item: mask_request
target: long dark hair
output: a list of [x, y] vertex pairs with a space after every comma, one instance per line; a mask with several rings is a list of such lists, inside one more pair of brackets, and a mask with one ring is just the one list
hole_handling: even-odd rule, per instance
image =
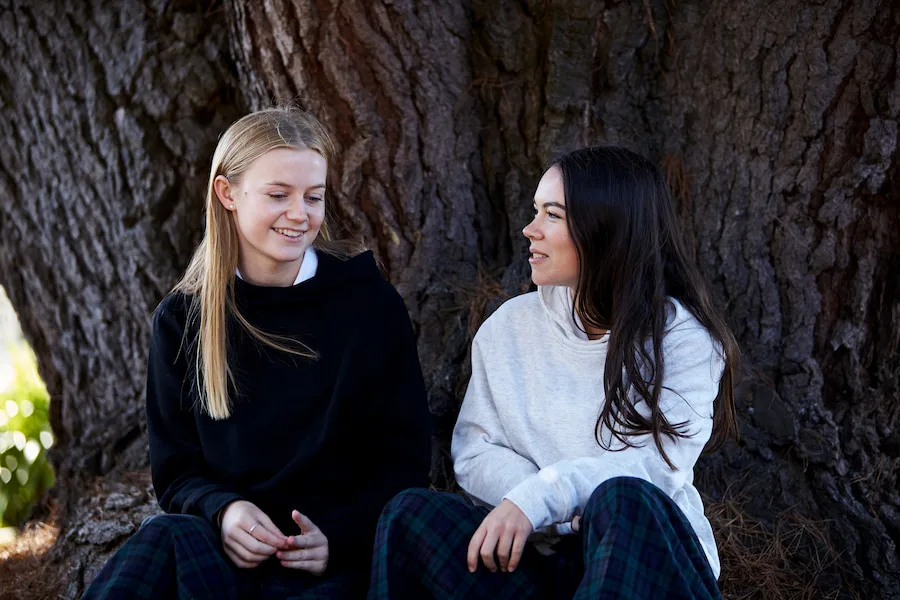
[[[560, 168], [564, 187], [568, 228], [579, 258], [579, 275], [573, 306], [585, 325], [611, 331], [604, 373], [605, 402], [594, 428], [598, 443], [609, 450], [599, 434], [604, 424], [626, 448], [633, 446], [629, 438], [650, 433], [668, 466], [675, 468], [662, 447], [663, 435], [671, 439], [689, 437], [684, 431], [686, 423], [670, 423], [660, 409], [659, 402], [665, 371], [662, 343], [665, 330], [668, 298], [677, 299], [708, 331], [724, 352], [725, 367], [714, 404], [713, 431], [705, 450], [715, 450], [737, 431], [732, 390], [739, 357], [739, 347], [720, 312], [713, 306], [701, 274], [687, 252], [666, 183], [657, 167], [649, 160], [627, 149], [616, 147], [589, 147], [566, 154], [550, 166]], [[629, 386], [650, 407], [649, 417], [640, 413], [628, 396]]]

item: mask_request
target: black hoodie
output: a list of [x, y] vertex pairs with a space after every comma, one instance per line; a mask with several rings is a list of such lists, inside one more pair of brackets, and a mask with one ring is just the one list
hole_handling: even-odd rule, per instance
[[232, 320], [227, 324], [228, 358], [236, 380], [237, 393], [232, 393], [232, 415], [217, 422], [201, 411], [194, 375], [197, 324], [192, 323], [187, 336], [183, 336], [190, 297], [174, 292], [164, 299], [154, 314], [148, 366], [147, 411], [153, 484], [160, 506], [167, 512], [199, 515], [215, 525], [218, 511], [235, 499], [252, 501], [271, 518], [286, 536], [300, 534], [290, 515], [294, 508], [309, 517], [329, 539], [329, 571], [368, 567], [377, 519], [388, 499], [405, 488], [427, 486], [430, 457], [430, 417], [412, 328], [402, 298], [381, 276], [370, 251], [344, 261], [320, 252], [316, 276], [292, 287], [258, 287], [235, 277], [235, 298], [242, 314], [262, 331], [296, 338], [318, 353], [318, 360], [301, 359], [258, 344]]

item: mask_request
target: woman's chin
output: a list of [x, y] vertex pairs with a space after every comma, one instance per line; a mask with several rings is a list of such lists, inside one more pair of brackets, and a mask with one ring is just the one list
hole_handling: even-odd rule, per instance
[[293, 248], [287, 251], [283, 249], [269, 253], [269, 258], [278, 263], [292, 263], [301, 259], [305, 253], [306, 247], [301, 248]]

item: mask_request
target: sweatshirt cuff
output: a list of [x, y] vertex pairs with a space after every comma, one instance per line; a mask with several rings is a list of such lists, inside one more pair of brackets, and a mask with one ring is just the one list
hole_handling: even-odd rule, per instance
[[535, 531], [554, 522], [553, 513], [562, 511], [554, 511], [552, 504], [557, 492], [557, 487], [554, 481], [558, 474], [551, 468], [545, 468], [536, 474], [529, 477], [512, 489], [504, 498], [514, 503], [527, 516]]
[[218, 532], [220, 528], [218, 524], [217, 518], [219, 511], [231, 502], [244, 499], [241, 495], [231, 492], [210, 492], [202, 497], [197, 503], [197, 509], [199, 514], [213, 525], [214, 529]]

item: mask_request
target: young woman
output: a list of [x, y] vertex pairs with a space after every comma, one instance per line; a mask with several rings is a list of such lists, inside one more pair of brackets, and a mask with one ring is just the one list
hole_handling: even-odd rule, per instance
[[233, 124], [223, 135], [214, 154], [207, 195], [206, 234], [181, 281], [157, 308], [153, 320], [148, 366], [147, 414], [153, 484], [164, 515], [149, 519], [103, 568], [85, 598], [355, 598], [365, 594], [377, 516], [390, 498], [411, 485], [427, 485], [430, 459], [430, 418], [412, 328], [402, 299], [380, 274], [371, 252], [355, 254], [329, 240], [325, 223], [327, 166], [334, 150], [325, 129], [313, 116], [299, 110], [278, 108], [252, 113]]
[[508, 300], [480, 327], [472, 346], [472, 375], [451, 442], [456, 480], [472, 502], [457, 495], [419, 490], [406, 490], [388, 504], [378, 523], [370, 598], [629, 598], [720, 598], [716, 582], [719, 566], [714, 538], [693, 480], [693, 468], [702, 451], [718, 446], [735, 428], [732, 385], [738, 352], [734, 338], [711, 303], [701, 277], [686, 252], [666, 186], [656, 166], [625, 148], [602, 147], [578, 150], [561, 158], [544, 173], [534, 198], [535, 217], [522, 231], [529, 240], [532, 278], [539, 290]]

